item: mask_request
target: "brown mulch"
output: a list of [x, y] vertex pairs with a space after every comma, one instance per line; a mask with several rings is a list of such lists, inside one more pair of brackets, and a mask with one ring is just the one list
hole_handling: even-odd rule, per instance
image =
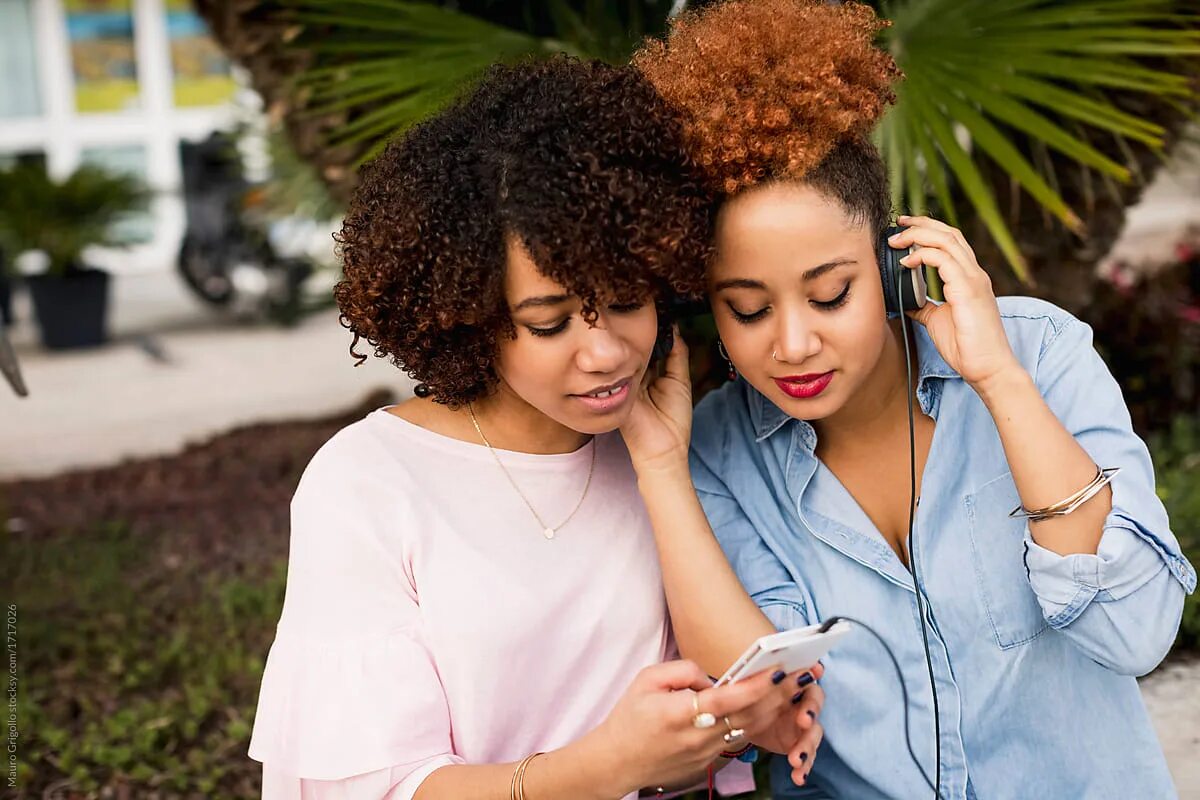
[[282, 558], [287, 552], [288, 504], [302, 472], [316, 450], [342, 427], [392, 399], [387, 391], [369, 396], [359, 406], [331, 418], [314, 421], [252, 425], [237, 429], [174, 455], [126, 462], [113, 467], [75, 471], [48, 478], [0, 483], [0, 525], [16, 539], [40, 539], [86, 533], [104, 525], [122, 525], [134, 536], [170, 536], [173, 551], [183, 547], [192, 566], [236, 561]]

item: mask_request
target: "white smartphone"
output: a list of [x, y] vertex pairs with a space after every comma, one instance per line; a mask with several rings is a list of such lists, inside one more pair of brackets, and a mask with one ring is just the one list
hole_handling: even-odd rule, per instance
[[763, 636], [756, 640], [714, 685], [721, 686], [733, 683], [773, 666], [789, 673], [799, 669], [812, 666], [852, 629], [851, 623], [843, 620], [836, 623], [823, 633], [818, 632], [821, 625], [814, 625]]

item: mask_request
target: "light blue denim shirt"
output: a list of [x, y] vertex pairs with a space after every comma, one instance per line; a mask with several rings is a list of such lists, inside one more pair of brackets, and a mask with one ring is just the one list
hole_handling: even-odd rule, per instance
[[[943, 798], [1090, 800], [1102, 798], [1152, 800], [1177, 796], [1134, 678], [1156, 667], [1177, 633], [1184, 596], [1196, 587], [1196, 572], [1183, 556], [1158, 497], [1148, 450], [1133, 430], [1119, 387], [1091, 344], [1091, 328], [1055, 306], [1030, 298], [1002, 298], [999, 305], [1010, 344], [1052, 409], [1099, 466], [1121, 466], [1098, 553], [1062, 557], [1035, 544], [1025, 521], [1007, 516], [1020, 502], [994, 422], [977, 395], [940, 356], [924, 329], [916, 324], [920, 410], [937, 420], [916, 517], [914, 549], [922, 589], [929, 606], [930, 642], [940, 708]], [[842, 613], [864, 620], [886, 638], [905, 674], [910, 696], [910, 728], [917, 754], [931, 777], [934, 772], [933, 713], [912, 576], [848, 492], [815, 456], [816, 436], [810, 424], [790, 418], [741, 379], [707, 396], [696, 411], [691, 459], [694, 482], [717, 537], [745, 587], [779, 630], [809, 625]], [[883, 647], [861, 629], [845, 639], [826, 657], [824, 737], [807, 789], [796, 790], [777, 758], [776, 797], [921, 798], [932, 796], [905, 748], [900, 687]]]

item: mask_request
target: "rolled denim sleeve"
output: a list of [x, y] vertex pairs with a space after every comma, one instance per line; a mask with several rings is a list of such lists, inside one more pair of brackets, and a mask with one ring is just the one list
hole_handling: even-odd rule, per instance
[[1100, 467], [1120, 467], [1122, 471], [1111, 480], [1112, 504], [1096, 554], [1059, 555], [1038, 545], [1026, 526], [1025, 559], [1029, 580], [1049, 624], [1066, 635], [1095, 661], [1121, 674], [1141, 675], [1153, 669], [1170, 650], [1180, 622], [1184, 597], [1196, 588], [1196, 575], [1171, 531], [1164, 506], [1156, 494], [1152, 462], [1144, 442], [1133, 432], [1130, 417], [1119, 387], [1092, 344], [1091, 327], [1069, 317], [1058, 328], [1052, 330], [1042, 348], [1035, 376], [1041, 393], [1060, 420]]
[[793, 577], [758, 534], [738, 502], [693, 447], [690, 460], [693, 482], [711, 527], [724, 553], [747, 592], [775, 627], [781, 631], [809, 625], [803, 593]]

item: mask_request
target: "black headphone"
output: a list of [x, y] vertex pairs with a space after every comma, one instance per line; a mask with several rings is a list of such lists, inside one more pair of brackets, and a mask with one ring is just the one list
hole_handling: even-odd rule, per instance
[[[925, 305], [927, 298], [927, 287], [923, 268], [910, 269], [899, 263], [900, 259], [912, 251], [912, 248], [896, 249], [890, 246], [887, 239], [892, 235], [903, 232], [904, 228], [892, 225], [884, 229], [877, 242], [877, 261], [881, 276], [886, 311], [890, 314], [917, 310]], [[898, 298], [898, 293], [903, 296]]]

